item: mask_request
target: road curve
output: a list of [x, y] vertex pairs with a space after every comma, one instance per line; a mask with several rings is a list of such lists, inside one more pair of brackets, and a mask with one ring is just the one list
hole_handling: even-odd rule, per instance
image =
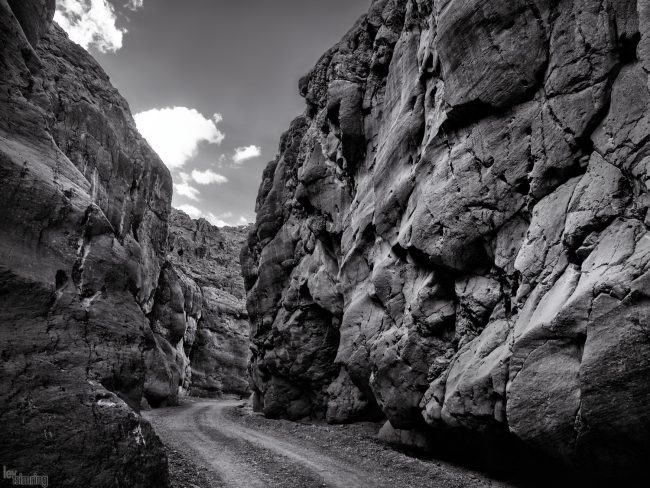
[[[183, 454], [183, 470], [190, 464], [206, 469], [203, 485], [213, 488], [293, 488], [328, 487], [336, 488], [417, 487], [502, 487], [507, 485], [487, 478], [480, 474], [449, 465], [420, 461], [384, 448], [371, 440], [359, 440], [357, 433], [345, 431], [346, 427], [315, 426], [263, 419], [244, 407], [244, 401], [191, 399], [178, 407], [170, 407], [144, 412], [144, 417], [148, 419], [169, 449]], [[192, 483], [177, 486], [198, 486]]]
[[[236, 423], [223, 413], [226, 409], [240, 406], [242, 401], [200, 401], [187, 403], [180, 407], [165, 408], [145, 413], [145, 417], [152, 422], [163, 439], [172, 445], [182, 443], [217, 475], [225, 486], [236, 488], [260, 488], [279, 485], [259, 471], [268, 467], [264, 461], [273, 459], [273, 463], [283, 463], [292, 467], [291, 480], [274, 480], [286, 482], [288, 486], [322, 486], [342, 488], [367, 488], [381, 485], [381, 481], [373, 479], [374, 475], [354, 465], [322, 453], [317, 446], [305, 446], [303, 442], [291, 443], [270, 434], [248, 428]], [[311, 484], [299, 485], [300, 481]]]

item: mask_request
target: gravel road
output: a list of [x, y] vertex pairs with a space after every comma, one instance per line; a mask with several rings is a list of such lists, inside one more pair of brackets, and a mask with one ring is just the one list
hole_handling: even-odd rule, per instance
[[316, 423], [298, 423], [279, 420], [270, 420], [252, 412], [244, 401], [187, 400], [181, 406], [164, 408], [144, 413], [168, 448], [172, 478], [175, 488], [298, 488], [321, 487], [360, 488], [388, 487], [392, 488], [429, 487], [443, 488], [456, 487], [509, 487], [514, 485], [491, 479], [485, 475], [443, 462], [417, 459], [391, 449], [375, 439], [378, 424], [361, 424], [338, 426]]

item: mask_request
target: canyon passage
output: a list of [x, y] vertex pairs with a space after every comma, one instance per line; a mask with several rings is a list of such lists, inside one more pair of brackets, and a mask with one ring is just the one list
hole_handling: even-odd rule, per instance
[[22, 482], [18, 474], [46, 476], [49, 486], [92, 487], [245, 486], [458, 486], [637, 485], [650, 457], [650, 216], [650, 3], [646, 0], [378, 0], [297, 84], [306, 107], [280, 138], [277, 156], [261, 174], [253, 225], [221, 228], [172, 208], [172, 173], [139, 132], [128, 105], [95, 59], [54, 22], [55, 0], [0, 0], [0, 441], [3, 483]]

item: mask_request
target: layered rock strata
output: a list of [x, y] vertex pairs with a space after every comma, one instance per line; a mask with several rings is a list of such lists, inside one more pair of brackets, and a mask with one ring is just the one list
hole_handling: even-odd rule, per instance
[[299, 85], [307, 107], [282, 137], [278, 158], [267, 166], [257, 200], [257, 222], [242, 255], [253, 352], [251, 371], [257, 407], [271, 417], [325, 416], [331, 422], [344, 422], [382, 413], [395, 431], [454, 433], [459, 436], [510, 437], [573, 468], [589, 468], [592, 474], [635, 473], [650, 456], [650, 319], [648, 312], [650, 269], [649, 199], [650, 159], [650, 6], [646, 0], [517, 0], [501, 2], [447, 0], [377, 0], [340, 43], [327, 52]]

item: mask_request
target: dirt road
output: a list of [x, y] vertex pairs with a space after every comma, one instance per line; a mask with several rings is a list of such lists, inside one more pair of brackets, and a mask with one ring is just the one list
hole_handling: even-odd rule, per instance
[[269, 420], [251, 412], [242, 401], [213, 401], [189, 400], [181, 406], [154, 410], [144, 414], [168, 447], [172, 477], [176, 487], [281, 488], [338, 487], [342, 488], [405, 487], [506, 487], [511, 485], [490, 479], [484, 475], [445, 463], [415, 459], [388, 448], [373, 438], [377, 425], [334, 426]]

